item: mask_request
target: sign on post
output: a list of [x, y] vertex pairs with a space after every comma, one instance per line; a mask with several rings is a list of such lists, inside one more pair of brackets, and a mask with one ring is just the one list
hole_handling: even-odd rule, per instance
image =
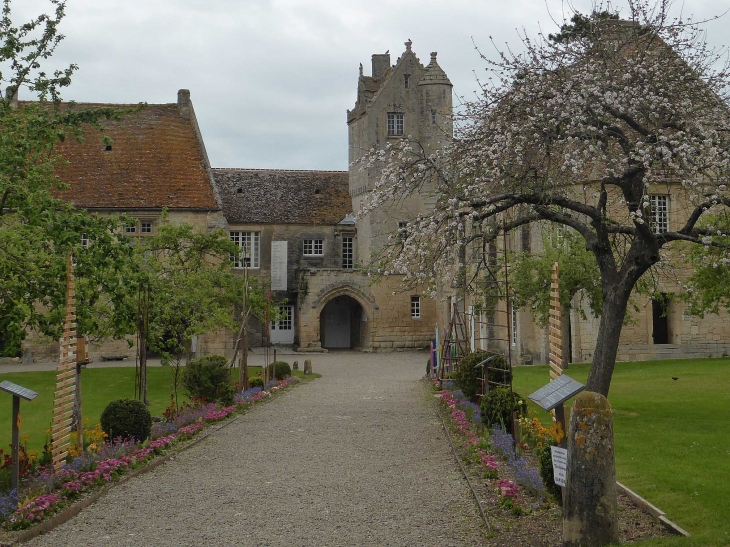
[[11, 462], [11, 489], [17, 491], [19, 480], [19, 439], [20, 421], [21, 421], [19, 408], [21, 398], [31, 401], [37, 397], [37, 393], [29, 389], [5, 380], [0, 385], [0, 390], [5, 391], [13, 395], [12, 416]]
[[551, 446], [551, 452], [555, 484], [562, 487], [566, 487], [567, 460], [568, 456], [567, 449], [556, 446]]

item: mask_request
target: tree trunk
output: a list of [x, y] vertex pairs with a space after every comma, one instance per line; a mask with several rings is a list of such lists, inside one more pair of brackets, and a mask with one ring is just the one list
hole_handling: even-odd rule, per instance
[[598, 393], [607, 397], [614, 368], [621, 333], [628, 302], [628, 296], [622, 288], [613, 286], [612, 290], [604, 290], [603, 306], [592, 364], [586, 386], [586, 390]]

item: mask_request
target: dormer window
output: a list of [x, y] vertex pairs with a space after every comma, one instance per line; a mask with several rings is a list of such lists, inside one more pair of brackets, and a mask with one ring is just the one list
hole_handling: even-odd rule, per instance
[[405, 89], [409, 89], [410, 87], [410, 76], [409, 74], [405, 74], [404, 77], [404, 87]]
[[404, 114], [398, 113], [387, 113], [387, 132], [388, 136], [403, 136], [404, 132]]

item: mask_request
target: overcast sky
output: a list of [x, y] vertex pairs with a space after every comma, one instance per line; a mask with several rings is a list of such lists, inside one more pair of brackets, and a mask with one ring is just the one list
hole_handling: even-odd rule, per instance
[[[519, 50], [519, 30], [534, 36], [539, 29], [552, 33], [568, 8], [559, 0], [242, 0], [68, 0], [67, 15], [60, 29], [66, 38], [49, 64], [57, 68], [75, 62], [80, 68], [63, 98], [84, 102], [132, 103], [175, 103], [178, 89], [189, 88], [211, 163], [216, 167], [347, 170], [346, 110], [354, 106], [359, 63], [369, 76], [371, 54], [390, 51], [393, 64], [405, 48], [403, 44], [409, 38], [423, 65], [428, 64], [430, 51], [438, 51], [438, 61], [453, 83], [455, 95], [474, 97], [477, 76], [484, 75], [484, 64], [473, 47], [475, 42], [488, 56], [493, 50], [489, 40], [490, 34], [499, 45], [507, 42]], [[17, 23], [53, 9], [48, 0], [12, 0], [13, 18]], [[699, 20], [728, 8], [726, 1], [687, 1], [682, 9]], [[730, 43], [730, 15], [707, 25], [709, 42], [716, 44]], [[572, 3], [584, 12], [590, 10], [590, 1], [576, 0]]]

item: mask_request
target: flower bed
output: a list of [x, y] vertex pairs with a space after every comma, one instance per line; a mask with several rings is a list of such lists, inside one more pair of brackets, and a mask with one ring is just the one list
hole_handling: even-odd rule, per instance
[[455, 431], [461, 439], [467, 460], [477, 466], [485, 480], [490, 481], [493, 489], [500, 497], [499, 504], [509, 510], [514, 515], [521, 515], [528, 512], [523, 498], [527, 495], [540, 503], [545, 500], [545, 489], [539, 472], [531, 461], [519, 455], [515, 449], [514, 442], [511, 436], [498, 427], [488, 430], [482, 426], [479, 406], [466, 399], [461, 391], [451, 391], [451, 385], [445, 383], [444, 388], [438, 392], [443, 403], [449, 409], [451, 421]]
[[35, 472], [26, 472], [22, 478], [20, 494], [16, 491], [9, 491], [0, 497], [0, 517], [3, 527], [9, 530], [22, 530], [46, 519], [58, 512], [86, 493], [111, 483], [130, 470], [142, 467], [155, 457], [178, 443], [192, 438], [207, 426], [225, 419], [237, 411], [241, 411], [281, 390], [292, 385], [298, 381], [291, 377], [269, 386], [267, 391], [257, 387], [237, 394], [232, 405], [220, 408], [214, 403], [194, 403], [185, 405], [175, 412], [169, 411], [165, 413], [166, 421], [153, 424], [151, 438], [143, 443], [120, 439], [106, 441], [100, 437], [84, 452], [75, 451], [66, 465], [56, 473], [52, 472], [49, 466], [38, 467]]

